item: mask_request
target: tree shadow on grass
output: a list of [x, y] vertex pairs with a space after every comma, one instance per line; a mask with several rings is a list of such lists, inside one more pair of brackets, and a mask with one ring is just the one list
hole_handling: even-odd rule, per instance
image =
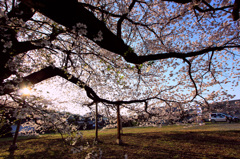
[[[110, 140], [106, 138], [104, 145], [105, 155], [106, 158], [123, 158], [123, 154], [127, 154], [129, 158], [134, 159], [142, 159], [155, 158], [153, 159], [178, 158], [190, 159], [199, 158], [213, 158], [215, 159], [220, 158], [229, 159], [240, 158], [239, 154], [240, 141], [239, 142], [240, 132], [238, 131], [231, 131], [227, 132], [182, 132], [160, 133], [153, 133], [123, 134], [123, 141], [125, 144], [119, 148], [115, 145], [114, 140], [110, 142]], [[236, 137], [231, 137], [234, 135]]]
[[[229, 159], [240, 158], [240, 131], [226, 131], [224, 132], [169, 132], [165, 133], [161, 132], [128, 134], [124, 134], [122, 137], [124, 144], [120, 146], [116, 144], [116, 135], [109, 135], [99, 136], [99, 139], [103, 142], [97, 145], [103, 150], [103, 159], [123, 159], [127, 153], [128, 159], [169, 159], [173, 158], [194, 159], [201, 159], [205, 158], [210, 159]], [[70, 148], [63, 144], [62, 139], [41, 138], [39, 139], [18, 140], [19, 149], [16, 152], [14, 157], [8, 156], [9, 153], [3, 153], [6, 155], [0, 157], [6, 158], [35, 159], [63, 159], [78, 159], [85, 158], [86, 152], [72, 154]], [[7, 141], [0, 144], [4, 150], [8, 149], [12, 141]], [[85, 141], [91, 142], [94, 138], [89, 138]]]
[[186, 141], [190, 143], [208, 143], [220, 145], [225, 145], [225, 147], [229, 145], [236, 145], [240, 146], [240, 140], [237, 139], [240, 138], [240, 131], [212, 131], [210, 132], [188, 132], [175, 134], [165, 135], [166, 136], [172, 140], [182, 141]]
[[68, 155], [70, 151], [68, 146], [67, 148], [66, 145], [63, 144], [63, 140], [61, 139], [50, 139], [46, 140], [40, 139], [42, 140], [34, 139], [27, 139], [25, 140], [21, 140], [17, 141], [18, 149], [16, 150], [15, 151], [14, 155], [11, 155], [8, 151], [8, 147], [10, 146], [11, 142], [6, 142], [7, 146], [4, 147], [5, 151], [4, 156], [0, 156], [6, 159], [51, 159], [55, 159], [68, 158]]

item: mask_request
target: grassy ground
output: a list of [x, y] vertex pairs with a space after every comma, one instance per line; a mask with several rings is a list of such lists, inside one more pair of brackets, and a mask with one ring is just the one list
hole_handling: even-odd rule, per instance
[[[111, 129], [99, 131], [99, 138], [102, 142], [97, 145], [103, 150], [103, 158], [110, 159], [123, 159], [126, 153], [129, 159], [163, 159], [172, 158], [195, 159], [193, 158], [206, 159], [210, 158], [217, 159], [229, 159], [240, 158], [240, 124], [224, 124], [209, 124], [202, 126], [167, 126], [160, 128], [124, 128], [122, 139], [124, 143], [122, 146], [116, 145], [116, 129]], [[9, 152], [7, 150], [11, 143], [11, 139], [0, 139], [0, 158], [24, 158], [28, 159], [53, 158], [59, 159], [63, 158], [67, 158], [71, 159], [76, 158], [84, 158], [87, 152], [72, 154], [70, 148], [61, 141], [61, 136], [56, 134], [57, 135], [43, 135], [38, 138], [23, 138], [18, 140], [18, 150], [15, 151], [15, 157], [9, 156]], [[82, 131], [86, 140], [83, 141], [91, 143], [94, 138], [94, 130], [90, 130], [88, 131]]]

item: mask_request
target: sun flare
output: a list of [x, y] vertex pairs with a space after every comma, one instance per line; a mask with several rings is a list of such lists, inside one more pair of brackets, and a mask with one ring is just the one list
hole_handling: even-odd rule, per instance
[[21, 93], [24, 95], [30, 95], [31, 91], [31, 89], [26, 87], [22, 89], [21, 88]]

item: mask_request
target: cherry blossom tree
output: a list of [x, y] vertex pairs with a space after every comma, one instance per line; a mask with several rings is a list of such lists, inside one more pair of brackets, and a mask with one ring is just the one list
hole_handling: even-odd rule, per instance
[[[239, 0], [208, 1], [188, 0], [126, 0], [122, 1], [110, 0], [100, 0], [96, 1], [84, 0], [11, 0], [2, 0], [0, 4], [0, 48], [1, 52], [0, 65], [1, 74], [0, 79], [0, 94], [4, 96], [11, 95], [25, 85], [34, 85], [57, 76], [75, 84], [80, 89], [76, 90], [85, 92], [88, 99], [82, 98], [78, 101], [81, 105], [94, 106], [97, 102], [108, 109], [115, 109], [121, 106], [127, 109], [139, 112], [143, 111], [152, 116], [180, 116], [172, 110], [179, 109], [181, 113], [186, 109], [197, 104], [207, 110], [209, 106], [209, 102], [229, 99], [234, 96], [228, 93], [228, 89], [238, 87], [239, 77], [239, 51], [240, 43], [239, 32], [240, 28], [239, 19]], [[160, 107], [161, 113], [151, 112], [156, 107]]]

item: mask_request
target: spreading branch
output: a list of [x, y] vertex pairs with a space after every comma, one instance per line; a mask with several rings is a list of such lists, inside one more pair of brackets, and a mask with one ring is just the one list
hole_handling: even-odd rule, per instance
[[[197, 51], [184, 53], [179, 52], [161, 53], [153, 55], [149, 55], [141, 56], [137, 55], [131, 47], [124, 43], [124, 41], [108, 29], [106, 25], [100, 20], [94, 16], [94, 14], [85, 8], [82, 3], [78, 3], [77, 1], [73, 0], [66, 1], [62, 0], [50, 0], [52, 1], [44, 0], [21, 0], [23, 3], [32, 8], [34, 8], [46, 16], [57, 22], [62, 25], [67, 26], [65, 27], [71, 28], [79, 23], [85, 24], [87, 27], [87, 35], [82, 35], [91, 40], [101, 47], [116, 54], [121, 55], [128, 62], [135, 64], [141, 64], [147, 61], [151, 61], [156, 60], [170, 58], [174, 57], [175, 58], [180, 58], [180, 59], [199, 55], [204, 54], [210, 51], [222, 50], [225, 48], [229, 48], [238, 47], [240, 46], [233, 46], [211, 47], [202, 49]], [[102, 41], [94, 41], [94, 39], [98, 34], [100, 30], [102, 33]], [[185, 1], [178, 1], [182, 3], [187, 3], [190, 1]], [[123, 17], [119, 19], [125, 19]], [[134, 0], [132, 4], [134, 5]], [[121, 24], [119, 21], [119, 25]]]
[[94, 90], [89, 86], [85, 83], [79, 79], [68, 73], [65, 70], [58, 68], [50, 66], [31, 74], [27, 76], [22, 78], [22, 82], [18, 83], [14, 81], [6, 82], [8, 83], [3, 83], [2, 85], [10, 84], [15, 86], [15, 88], [5, 88], [2, 93], [1, 95], [9, 94], [16, 91], [16, 88], [21, 88], [29, 84], [34, 85], [40, 82], [53, 77], [58, 76], [59, 76], [75, 84], [79, 87], [84, 89], [85, 90], [88, 97], [95, 102], [101, 102], [107, 104], [118, 105], [136, 103], [140, 103], [145, 102], [152, 99], [155, 99], [155, 97], [146, 98], [146, 99], [137, 100], [133, 100], [125, 101], [126, 100], [118, 101], [112, 101], [104, 99], [98, 96]]

